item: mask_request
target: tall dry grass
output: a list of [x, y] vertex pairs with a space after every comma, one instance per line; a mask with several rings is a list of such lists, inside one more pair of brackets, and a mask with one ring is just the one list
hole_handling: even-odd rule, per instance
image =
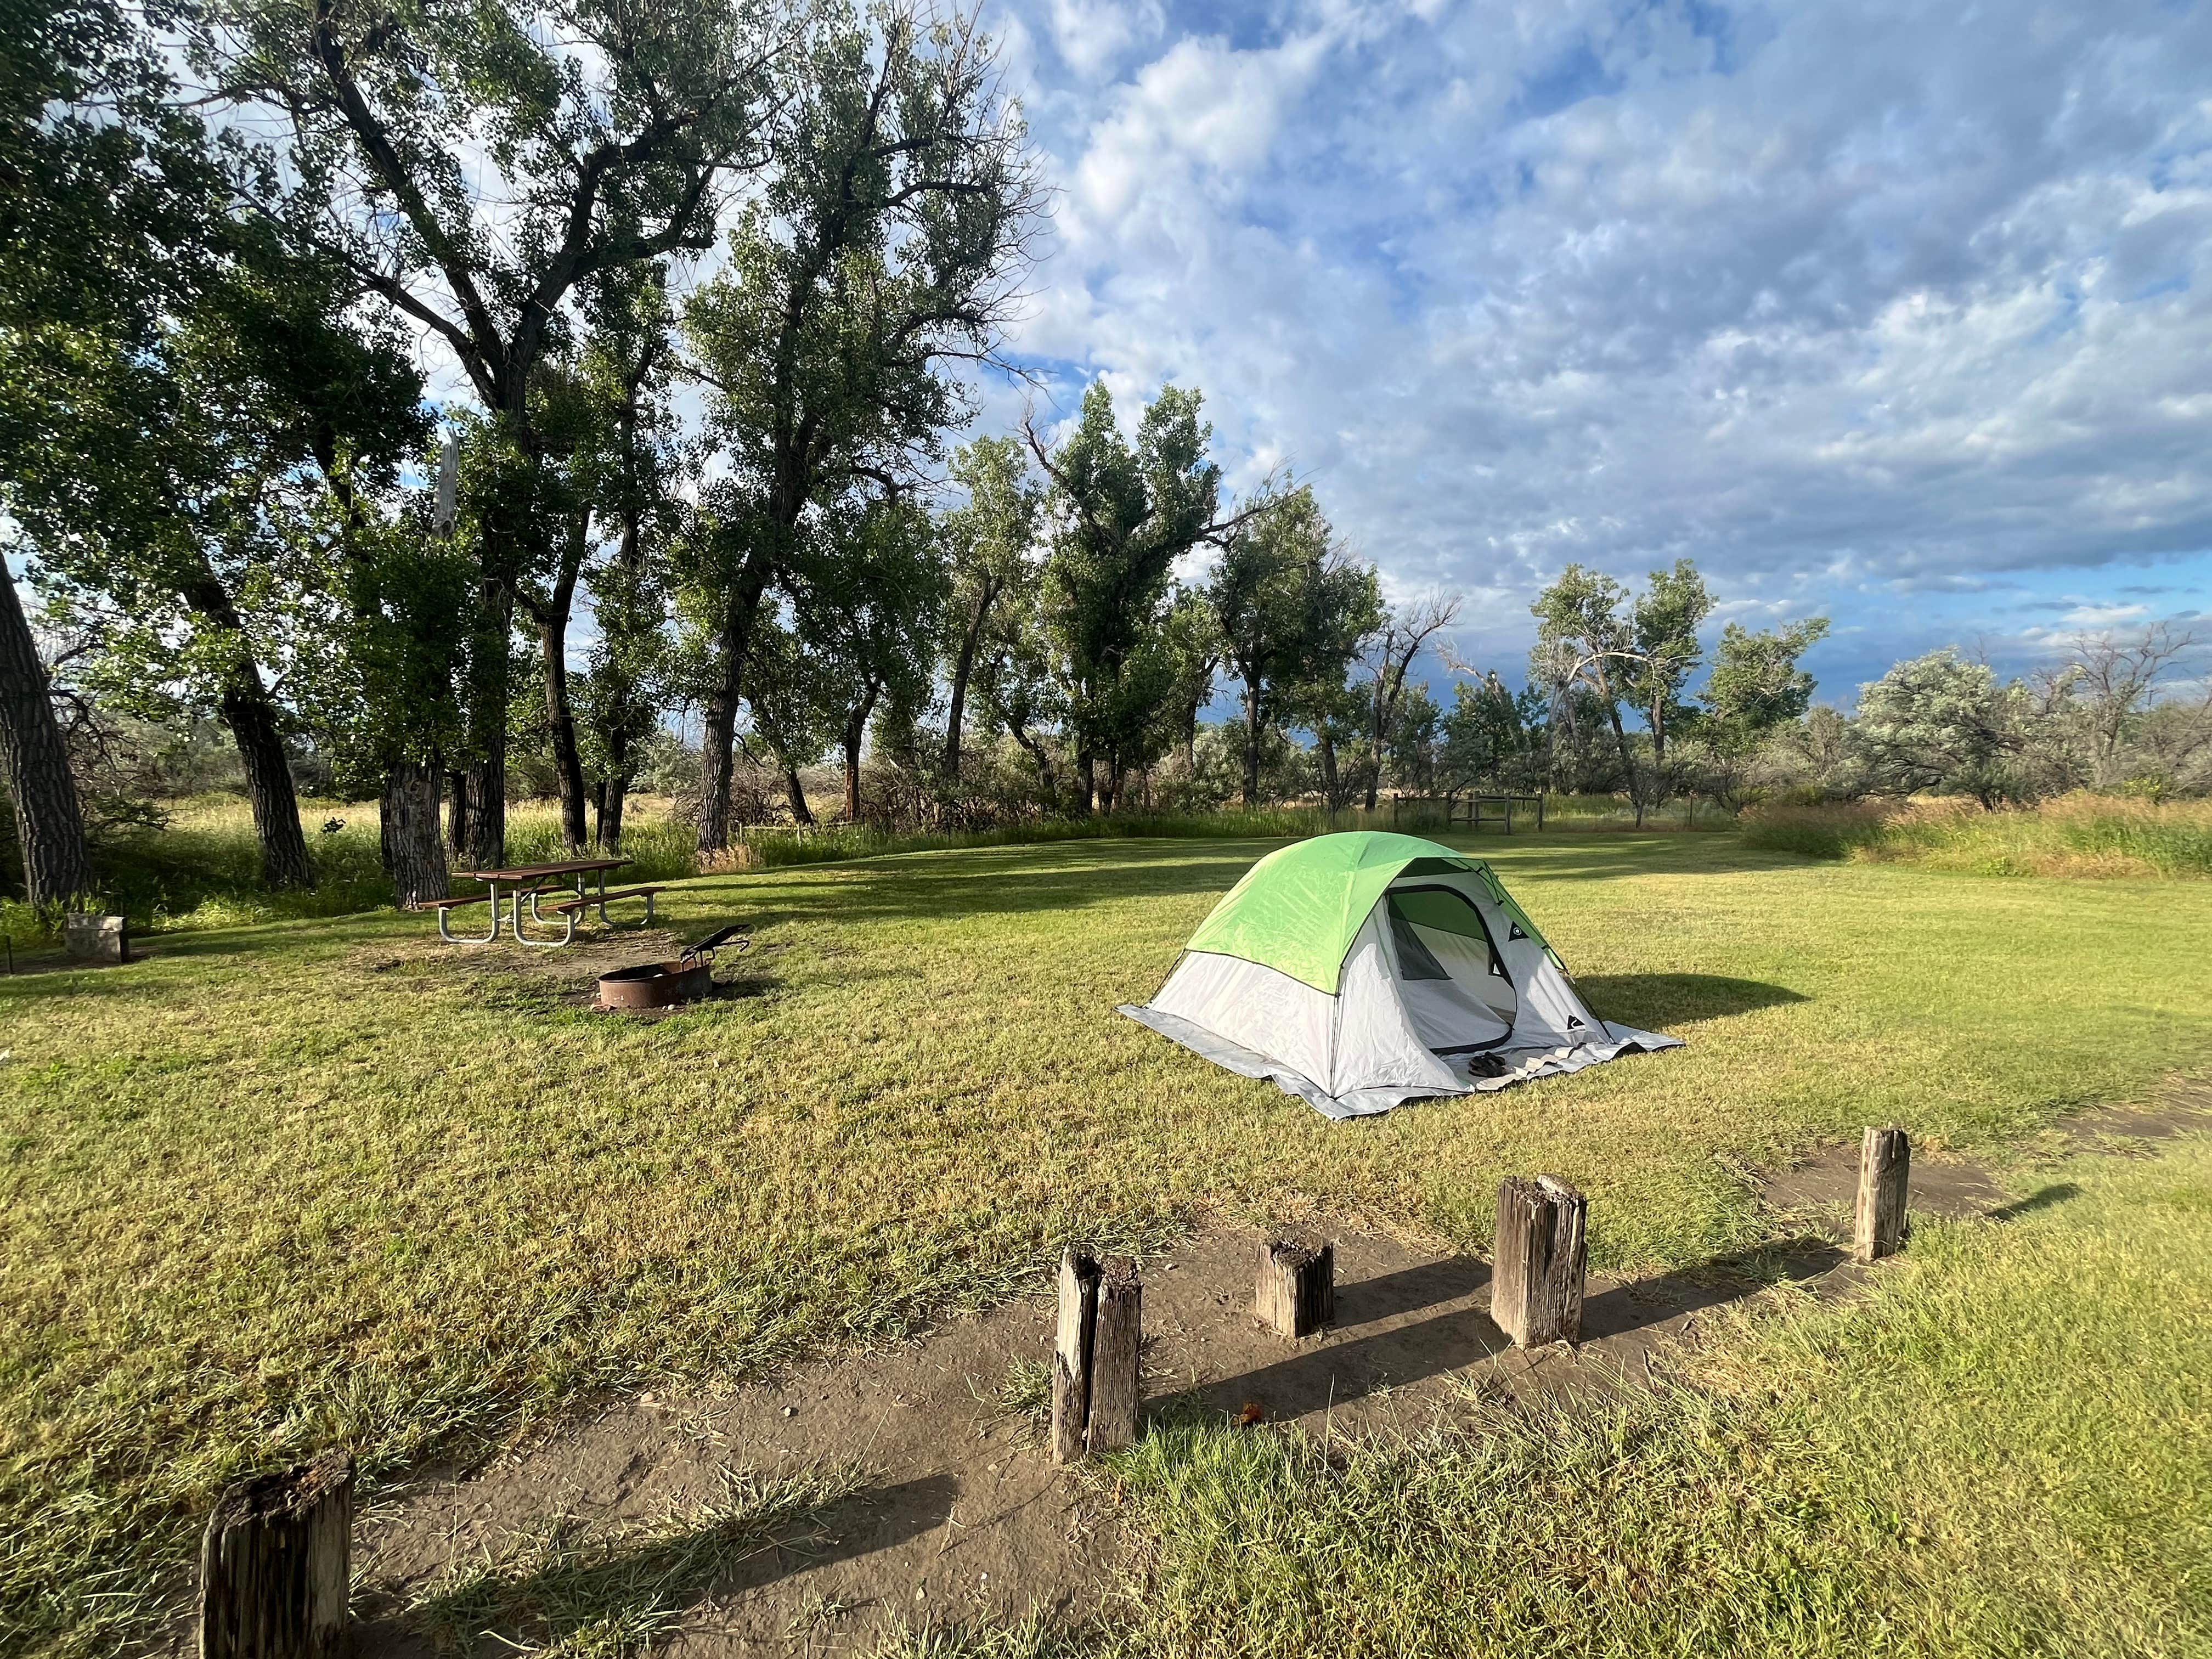
[[1985, 811], [1971, 800], [1949, 798], [1758, 807], [1747, 811], [1741, 820], [1746, 845], [1821, 858], [1915, 863], [1924, 867], [1980, 874], [2094, 878], [2212, 876], [2212, 801], [2153, 802], [2078, 791], [2031, 807]]

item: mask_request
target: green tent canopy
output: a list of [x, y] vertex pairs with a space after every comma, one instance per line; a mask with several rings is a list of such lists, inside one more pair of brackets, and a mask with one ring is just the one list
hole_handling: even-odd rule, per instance
[[1321, 836], [1283, 848], [1256, 863], [1210, 914], [1186, 945], [1188, 951], [1215, 952], [1269, 966], [1326, 994], [1335, 994], [1345, 957], [1375, 903], [1401, 877], [1453, 873], [1474, 876], [1528, 936], [1548, 952], [1549, 945], [1486, 864], [1425, 839], [1392, 833], [1362, 831]]
[[1283, 848], [1255, 864], [1202, 922], [1154, 1001], [1120, 1011], [1234, 1072], [1272, 1079], [1335, 1118], [1382, 1112], [1413, 1097], [1482, 1091], [1610, 1060], [1621, 1053], [1678, 1047], [1678, 1039], [1602, 1021], [1583, 1003], [1557, 954], [1486, 864], [1425, 839], [1377, 831], [1322, 836]]

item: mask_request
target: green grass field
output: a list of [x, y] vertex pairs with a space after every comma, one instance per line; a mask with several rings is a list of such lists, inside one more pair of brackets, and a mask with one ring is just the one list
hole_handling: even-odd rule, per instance
[[751, 921], [758, 992], [641, 1025], [594, 1016], [493, 956], [435, 947], [426, 919], [368, 915], [176, 935], [132, 969], [0, 980], [0, 1612], [11, 1647], [96, 1652], [145, 1620], [213, 1492], [240, 1472], [342, 1442], [383, 1475], [457, 1440], [499, 1436], [602, 1392], [743, 1373], [779, 1356], [899, 1328], [926, 1311], [1000, 1297], [1066, 1239], [1141, 1242], [1212, 1215], [1269, 1219], [1322, 1208], [1482, 1249], [1503, 1173], [1555, 1170], [1591, 1194], [1594, 1261], [1615, 1271], [1689, 1265], [1765, 1234], [1747, 1172], [1887, 1118], [1912, 1125], [1923, 1145], [2002, 1152], [2073, 1105], [2134, 1095], [2212, 1051], [2212, 884], [1996, 881], [1747, 851], [1732, 835], [1518, 838], [1482, 844], [1605, 1015], [1686, 1036], [1689, 1047], [1518, 1090], [1336, 1127], [1273, 1089], [1222, 1074], [1111, 1012], [1156, 988], [1184, 936], [1267, 842], [1091, 842], [952, 852], [700, 879], [666, 896], [675, 928]]

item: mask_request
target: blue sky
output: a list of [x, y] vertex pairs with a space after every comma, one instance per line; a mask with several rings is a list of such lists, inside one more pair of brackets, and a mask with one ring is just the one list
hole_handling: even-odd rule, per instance
[[[1013, 351], [1046, 377], [1045, 415], [1071, 410], [1085, 381], [1102, 373], [1125, 404], [1170, 378], [1204, 390], [1231, 481], [1243, 489], [1285, 462], [1312, 478], [1338, 526], [1402, 596], [1441, 588], [1468, 596], [1462, 653], [1517, 673], [1529, 642], [1528, 599], [1571, 559], [1628, 578], [1686, 554], [1709, 574], [1728, 618], [1755, 624], [1820, 611], [1836, 628], [1810, 662], [1836, 702], [1896, 658], [1955, 641], [2023, 670], [2080, 630], [2212, 610], [2212, 21], [2204, 4], [1923, 4], [1312, 3], [1218, 7], [994, 0], [987, 12], [1058, 196], [1049, 248]], [[1011, 425], [1021, 398], [993, 393], [985, 428]]]

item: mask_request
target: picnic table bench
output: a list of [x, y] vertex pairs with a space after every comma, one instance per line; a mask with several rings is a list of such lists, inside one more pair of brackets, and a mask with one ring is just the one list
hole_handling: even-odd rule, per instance
[[[573, 942], [577, 919], [586, 910], [597, 907], [602, 922], [607, 921], [606, 903], [639, 896], [646, 900], [647, 925], [653, 921], [653, 896], [660, 890], [657, 884], [607, 890], [606, 873], [630, 862], [619, 857], [572, 860], [491, 870], [453, 872], [459, 878], [486, 883], [485, 894], [428, 902], [424, 907], [437, 911], [441, 938], [449, 943], [489, 944], [497, 939], [504, 926], [520, 945], [554, 949]], [[491, 927], [486, 934], [455, 936], [450, 930], [449, 914], [458, 908], [488, 902], [491, 908]], [[560, 918], [564, 929], [559, 938], [532, 938], [520, 927], [526, 904], [534, 924], [551, 926], [541, 911], [540, 898], [555, 890], [573, 895], [542, 908]], [[596, 891], [591, 889], [590, 878], [597, 879]]]

